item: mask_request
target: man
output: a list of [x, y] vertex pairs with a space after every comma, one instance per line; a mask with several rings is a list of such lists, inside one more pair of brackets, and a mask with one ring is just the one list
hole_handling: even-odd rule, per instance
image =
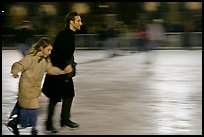
[[[48, 116], [46, 122], [46, 130], [55, 133], [57, 133], [56, 127], [55, 129], [53, 125], [53, 120], [54, 110], [57, 103], [62, 101], [61, 118], [60, 124], [62, 128], [63, 127], [66, 126], [72, 128], [76, 128], [80, 126], [76, 123], [70, 120], [71, 115], [70, 114], [71, 107], [73, 100], [73, 98], [75, 95], [74, 85], [72, 77], [76, 74], [74, 73], [67, 73], [70, 75], [64, 74], [56, 76], [46, 74], [43, 86], [42, 91], [49, 99], [48, 112]], [[58, 33], [53, 44], [53, 48], [52, 52], [50, 56], [52, 62], [54, 66], [56, 66], [62, 69], [62, 70], [67, 69], [68, 72], [75, 71], [74, 53], [75, 49], [75, 40], [74, 42], [75, 37], [74, 35], [75, 31], [80, 30], [82, 23], [80, 15], [76, 12], [71, 12], [66, 15], [65, 20], [65, 29]]]

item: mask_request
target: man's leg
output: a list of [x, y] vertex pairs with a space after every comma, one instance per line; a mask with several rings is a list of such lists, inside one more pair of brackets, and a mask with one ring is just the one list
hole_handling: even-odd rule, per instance
[[74, 98], [66, 98], [68, 99], [63, 99], [62, 103], [61, 118], [61, 122], [62, 124], [66, 124], [68, 121], [69, 123], [69, 121], [71, 114], [70, 115], [71, 111], [71, 107], [73, 99]]
[[80, 126], [76, 123], [70, 120], [71, 114], [70, 115], [71, 111], [71, 107], [73, 100], [73, 98], [66, 98], [68, 99], [63, 99], [62, 105], [61, 120], [61, 127], [66, 126], [72, 128], [76, 128]]

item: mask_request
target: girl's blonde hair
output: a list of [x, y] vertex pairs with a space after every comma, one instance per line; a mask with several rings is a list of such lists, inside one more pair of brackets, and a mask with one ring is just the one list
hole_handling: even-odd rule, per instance
[[40, 40], [35, 44], [33, 44], [33, 45], [28, 52], [28, 54], [33, 54], [34, 56], [40, 51], [48, 46], [52, 46], [51, 40], [50, 39], [46, 37], [44, 37], [40, 38]]

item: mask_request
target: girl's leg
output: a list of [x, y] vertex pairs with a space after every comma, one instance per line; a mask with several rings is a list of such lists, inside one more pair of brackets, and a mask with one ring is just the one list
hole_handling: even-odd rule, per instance
[[37, 135], [38, 132], [35, 126], [32, 126], [31, 133], [31, 135]]
[[38, 132], [36, 128], [38, 115], [39, 111], [39, 109], [37, 109], [33, 111], [33, 114], [29, 114], [32, 116], [31, 122], [32, 121], [31, 123], [32, 127], [31, 131], [31, 135], [37, 135]]

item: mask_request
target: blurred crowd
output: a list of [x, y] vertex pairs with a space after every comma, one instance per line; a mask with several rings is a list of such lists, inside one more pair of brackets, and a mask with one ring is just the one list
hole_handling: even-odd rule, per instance
[[[102, 46], [107, 49], [115, 49], [112, 47], [121, 46], [126, 47], [133, 44], [139, 44], [137, 47], [138, 50], [147, 50], [151, 46], [143, 46], [148, 38], [149, 41], [154, 35], [148, 35], [156, 32], [162, 25], [162, 31], [166, 36], [172, 33], [179, 35], [181, 43], [180, 46], [187, 47], [200, 45], [201, 41], [199, 44], [194, 44], [188, 41], [200, 41], [202, 34], [202, 3], [197, 2], [193, 3], [178, 2], [172, 3], [164, 2], [162, 3], [152, 2], [158, 5], [157, 10], [149, 11], [143, 9], [148, 2], [139, 3], [135, 2], [124, 3], [118, 2], [89, 2], [77, 3], [73, 2], [61, 3], [45, 3], [47, 2], [37, 3], [32, 2], [24, 3], [17, 2], [12, 4], [6, 3], [2, 4], [4, 11], [2, 11], [3, 22], [2, 24], [3, 46], [16, 42], [21, 39], [15, 37], [21, 28], [29, 30], [29, 35], [25, 33], [25, 37], [34, 36], [36, 37], [32, 37], [38, 39], [38, 36], [48, 35], [52, 40], [58, 32], [58, 31], [64, 27], [63, 17], [69, 10], [76, 10], [81, 12], [81, 16], [84, 21], [80, 31], [76, 33], [84, 35], [79, 39], [84, 42], [83, 46], [93, 46], [94, 42], [97, 43], [98, 46]], [[150, 25], [154, 22], [159, 22], [160, 26]], [[187, 8], [187, 4], [195, 8], [193, 9]], [[113, 42], [117, 41], [120, 40], [119, 45]], [[94, 41], [92, 42], [87, 42], [88, 39]], [[160, 35], [161, 39], [166, 39]], [[147, 7], [150, 8], [151, 4]], [[85, 8], [82, 6], [88, 6]], [[84, 9], [86, 9], [86, 14], [84, 10]], [[31, 42], [30, 38], [28, 41]], [[89, 7], [89, 10], [86, 8]]]

